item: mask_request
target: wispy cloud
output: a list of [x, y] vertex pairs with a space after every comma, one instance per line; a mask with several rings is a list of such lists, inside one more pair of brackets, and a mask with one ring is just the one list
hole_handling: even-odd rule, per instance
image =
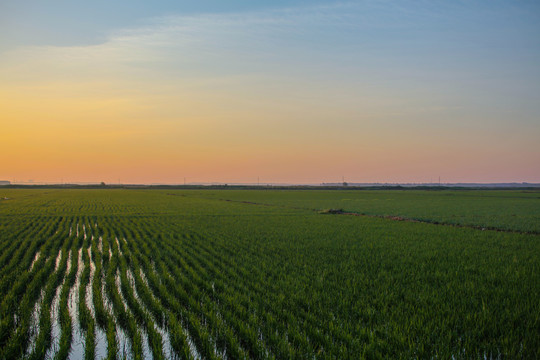
[[334, 49], [339, 43], [354, 40], [347, 34], [365, 20], [359, 21], [358, 5], [343, 4], [341, 5], [306, 7], [243, 13], [205, 14], [186, 16], [169, 16], [149, 19], [145, 26], [118, 30], [110, 34], [105, 42], [99, 45], [58, 47], [53, 46], [25, 47], [3, 54], [1, 63], [4, 74], [29, 71], [56, 77], [66, 74], [74, 75], [70, 70], [80, 66], [85, 69], [80, 76], [107, 68], [140, 71], [148, 70], [163, 73], [181, 71], [186, 75], [194, 73], [198, 76], [208, 73], [214, 76], [249, 71], [272, 71], [279, 67], [285, 68], [302, 63], [303, 68], [316, 64], [318, 59], [334, 55], [337, 59], [344, 54], [342, 49]]

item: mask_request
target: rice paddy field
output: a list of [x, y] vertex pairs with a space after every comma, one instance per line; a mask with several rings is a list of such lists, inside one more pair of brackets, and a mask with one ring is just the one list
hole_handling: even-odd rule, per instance
[[379, 359], [457, 359], [540, 358], [540, 191], [502, 190], [259, 190], [22, 189], [0, 188], [0, 359]]

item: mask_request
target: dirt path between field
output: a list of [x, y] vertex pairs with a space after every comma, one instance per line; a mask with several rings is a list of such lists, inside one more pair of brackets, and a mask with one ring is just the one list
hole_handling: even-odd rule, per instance
[[389, 215], [370, 215], [361, 213], [347, 212], [341, 212], [337, 215], [344, 215], [366, 217], [375, 218], [379, 218], [396, 221], [401, 221], [445, 226], [460, 228], [466, 228], [484, 231], [492, 231], [510, 233], [521, 234], [536, 235], [540, 235], [540, 232], [530, 231], [522, 231], [518, 230], [504, 229], [493, 227], [474, 225], [470, 225], [449, 223], [441, 222], [434, 220], [425, 220]]
[[484, 231], [492, 231], [509, 233], [533, 235], [540, 235], [540, 232], [536, 231], [523, 231], [475, 225], [469, 225], [441, 222], [434, 220], [425, 220], [392, 215], [380, 215], [351, 212], [340, 209], [329, 209], [325, 210], [297, 207], [282, 205], [263, 203], [241, 200], [237, 200], [218, 198], [214, 199], [194, 196], [190, 196], [183, 194], [174, 194], [168, 193], [166, 194], [171, 196], [192, 197], [196, 197], [201, 199], [222, 201], [259, 206], [283, 208], [298, 210], [304, 210], [313, 211], [323, 215], [338, 215], [362, 217], [387, 219], [387, 220], [419, 223], [460, 228], [466, 228]]

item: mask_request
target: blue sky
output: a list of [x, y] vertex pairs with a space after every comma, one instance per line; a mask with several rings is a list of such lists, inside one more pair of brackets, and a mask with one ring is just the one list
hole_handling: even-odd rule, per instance
[[[127, 150], [123, 157], [155, 151], [154, 155], [171, 159], [149, 181], [173, 180], [184, 175], [164, 170], [172, 164], [202, 180], [240, 181], [252, 171], [275, 181], [326, 182], [339, 173], [354, 181], [422, 181], [440, 175], [451, 181], [540, 181], [540, 3], [527, 1], [355, 1], [347, 2], [269, 1], [145, 2], [3, 1], [0, 6], [0, 77], [6, 106], [14, 107], [20, 97], [26, 97], [24, 110], [13, 108], [11, 122], [31, 124], [36, 113], [48, 115], [40, 124], [46, 128], [85, 129], [96, 137], [107, 138], [101, 131], [105, 122]], [[196, 152], [198, 167], [186, 160], [179, 139]], [[56, 162], [60, 149], [42, 161]], [[113, 142], [103, 142], [103, 149], [114, 150]], [[121, 177], [137, 177], [128, 168]], [[222, 154], [239, 161], [227, 163]], [[24, 140], [13, 144], [25, 149]], [[90, 180], [81, 171], [79, 180]]]
[[239, 12], [309, 4], [309, 1], [286, 1], [282, 0], [270, 1], [172, 1], [145, 1], [137, 0], [133, 1], [125, 0], [114, 1], [100, 0], [91, 1], [69, 0], [51, 0], [47, 1], [33, 0], [3, 0], [0, 5], [0, 27], [2, 34], [3, 47], [21, 45], [76, 45], [97, 43], [103, 41], [111, 30], [140, 25], [150, 18], [171, 15], [182, 15], [208, 13]]

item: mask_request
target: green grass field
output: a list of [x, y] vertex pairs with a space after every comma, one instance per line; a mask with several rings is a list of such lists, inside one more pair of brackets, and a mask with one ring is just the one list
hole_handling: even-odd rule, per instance
[[[0, 359], [86, 358], [187, 359], [358, 359], [367, 358], [440, 359], [540, 358], [540, 191], [313, 190], [150, 190], [0, 189]], [[326, 214], [322, 210], [332, 208], [363, 215]]]

